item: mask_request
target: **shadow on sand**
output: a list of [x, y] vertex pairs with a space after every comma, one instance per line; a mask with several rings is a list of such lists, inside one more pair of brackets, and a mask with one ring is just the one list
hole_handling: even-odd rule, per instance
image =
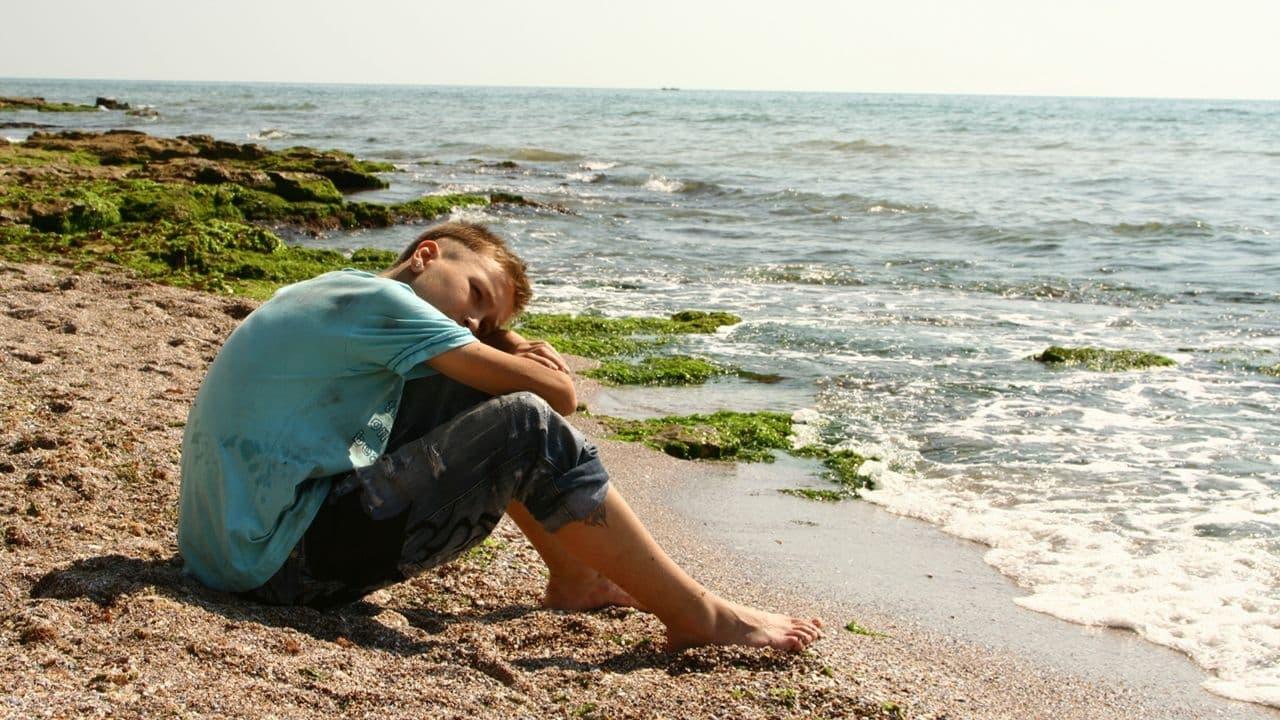
[[[212, 591], [183, 574], [181, 557], [141, 559], [114, 554], [76, 560], [67, 567], [46, 573], [32, 586], [30, 597], [70, 600], [84, 598], [104, 607], [114, 606], [125, 595], [153, 593], [218, 614], [231, 621], [289, 628], [323, 641], [337, 642], [341, 639], [361, 647], [404, 655], [447, 654], [468, 656], [465, 662], [509, 684], [510, 670], [492, 671], [493, 655], [478, 662], [469, 662], [476, 648], [462, 648], [456, 640], [417, 639], [374, 618], [388, 608], [404, 616], [410, 625], [434, 637], [456, 623], [498, 624], [542, 610], [530, 605], [510, 605], [493, 609], [452, 613], [425, 607], [385, 608], [365, 599], [324, 611], [302, 606], [265, 606], [233, 594]], [[743, 668], [775, 669], [792, 661], [777, 654], [730, 648], [705, 648], [675, 653], [665, 652], [657, 642], [644, 642], [590, 663], [568, 655], [496, 661], [506, 668], [532, 672], [550, 668], [575, 671], [602, 669], [620, 673], [656, 668], [672, 675], [706, 672], [727, 664]], [[606, 614], [627, 612], [616, 608], [597, 611]]]

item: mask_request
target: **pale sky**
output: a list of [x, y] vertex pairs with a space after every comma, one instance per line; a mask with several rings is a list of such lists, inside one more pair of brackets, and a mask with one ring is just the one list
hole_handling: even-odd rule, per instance
[[875, 0], [870, 2], [829, 0], [646, 0], [640, 3], [603, 0], [489, 0], [439, 3], [422, 0], [220, 0], [214, 3], [179, 0], [35, 0], [7, 3], [0, 16], [0, 77], [329, 82], [450, 85], [558, 86], [1006, 94], [1240, 98], [1280, 99], [1280, 0]]

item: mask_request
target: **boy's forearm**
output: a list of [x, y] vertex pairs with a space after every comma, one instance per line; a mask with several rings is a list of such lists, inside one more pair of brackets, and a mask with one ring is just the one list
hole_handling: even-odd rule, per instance
[[526, 339], [514, 331], [506, 329], [499, 329], [481, 338], [482, 342], [494, 348], [510, 354], [523, 344], [527, 342]]
[[562, 415], [571, 415], [576, 409], [576, 393], [571, 376], [560, 370], [550, 368], [545, 364], [526, 357], [504, 353], [484, 343], [473, 343], [438, 355], [427, 361], [428, 365], [447, 377], [492, 395], [498, 395], [520, 391], [530, 391], [542, 397], [554, 409]]

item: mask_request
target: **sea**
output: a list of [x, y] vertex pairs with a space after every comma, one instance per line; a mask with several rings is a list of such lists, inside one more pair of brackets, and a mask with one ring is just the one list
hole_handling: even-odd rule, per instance
[[[877, 486], [863, 500], [985, 545], [985, 561], [1026, 591], [1014, 603], [1076, 623], [1131, 629], [1150, 641], [1182, 651], [1203, 668], [1208, 691], [1280, 708], [1280, 292], [1280, 103], [1251, 101], [523, 88], [0, 80], [0, 93], [90, 103], [99, 94], [154, 108], [159, 116], [5, 114], [0, 121], [33, 120], [77, 129], [133, 128], [160, 135], [197, 133], [280, 148], [302, 143], [395, 163], [388, 188], [360, 198], [388, 202], [441, 193], [514, 192], [570, 211], [467, 209], [454, 217], [488, 223], [508, 238], [533, 269], [537, 311], [633, 315], [693, 309], [732, 311], [744, 320], [713, 335], [681, 339], [674, 350], [785, 378], [771, 386], [729, 378], [695, 389], [640, 389], [621, 393], [624, 412], [636, 416], [732, 409], [794, 412], [799, 442], [822, 442], [876, 457], [863, 468]], [[1112, 373], [1046, 366], [1028, 358], [1052, 345], [1137, 349], [1172, 357], [1177, 367]], [[290, 241], [329, 247], [401, 249], [411, 228], [289, 236]], [[30, 129], [7, 128], [0, 135], [21, 142]]]

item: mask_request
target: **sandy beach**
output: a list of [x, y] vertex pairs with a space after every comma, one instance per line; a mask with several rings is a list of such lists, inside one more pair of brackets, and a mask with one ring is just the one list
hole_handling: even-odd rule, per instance
[[[638, 445], [606, 441], [588, 415], [578, 423], [598, 441], [616, 482], [671, 553], [714, 589], [739, 600], [826, 617], [828, 636], [803, 655], [717, 647], [662, 653], [660, 623], [644, 613], [618, 609], [572, 614], [540, 609], [541, 567], [532, 550], [505, 521], [491, 540], [462, 560], [333, 612], [258, 606], [205, 589], [182, 575], [174, 537], [182, 424], [208, 361], [255, 302], [152, 284], [116, 271], [98, 275], [45, 265], [0, 264], [0, 524], [3, 528], [0, 628], [0, 715], [7, 717], [763, 717], [1006, 718], [1274, 717], [1276, 713], [1162, 685], [1108, 681], [1086, 663], [1074, 674], [1010, 643], [975, 643], [970, 632], [945, 633], [911, 608], [866, 597], [843, 602], [806, 584], [803, 562], [792, 577], [775, 576], [774, 548], [790, 548], [792, 537], [774, 538], [771, 526], [756, 531], [730, 507], [718, 520], [744, 529], [737, 539], [689, 515], [691, 483], [705, 496], [736, 476], [732, 465], [679, 461]], [[903, 563], [937, 540], [924, 527], [881, 537], [902, 548]], [[860, 548], [871, 569], [886, 567], [881, 545]], [[928, 606], [971, 601], [945, 591], [922, 598]], [[1010, 604], [992, 611], [993, 629], [1011, 615], [1032, 616]], [[854, 619], [884, 636], [856, 634], [841, 628]], [[899, 594], [915, 594], [919, 580], [907, 569]], [[584, 380], [581, 394], [590, 403], [595, 387]], [[1014, 622], [1007, 634], [1026, 633]]]

